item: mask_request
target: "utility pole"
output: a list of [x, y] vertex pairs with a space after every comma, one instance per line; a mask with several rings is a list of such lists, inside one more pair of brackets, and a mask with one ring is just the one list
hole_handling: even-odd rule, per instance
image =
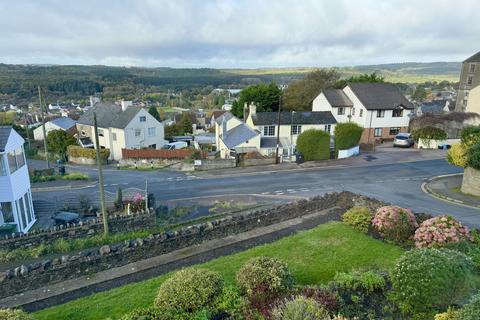
[[44, 140], [44, 150], [46, 161], [46, 165], [47, 169], [50, 167], [49, 162], [48, 155], [47, 136], [45, 125], [45, 121], [44, 110], [42, 104], [41, 91], [40, 86], [38, 86], [39, 102], [41, 114], [42, 122], [42, 128]]
[[96, 114], [95, 112], [93, 113], [94, 125], [95, 145], [97, 162], [98, 174], [99, 183], [100, 199], [101, 211], [103, 219], [104, 231], [104, 235], [106, 238], [109, 234], [108, 218], [106, 210], [105, 199], [104, 183], [101, 159], [100, 153], [100, 149], [98, 132], [98, 128]]
[[276, 149], [275, 158], [276, 156], [275, 163], [278, 164], [279, 164], [279, 152], [280, 134], [280, 128], [281, 114], [281, 110], [282, 96], [280, 95], [279, 101], [278, 114], [277, 123], [278, 121], [277, 128], [277, 134]]

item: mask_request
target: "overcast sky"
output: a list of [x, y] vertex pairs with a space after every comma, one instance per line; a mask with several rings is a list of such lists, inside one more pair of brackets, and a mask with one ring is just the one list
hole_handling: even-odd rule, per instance
[[168, 0], [0, 0], [0, 63], [69, 64], [92, 64], [183, 67], [247, 67], [338, 66], [416, 61], [460, 61], [480, 50], [480, 0], [366, 0], [200, 0], [196, 1]]

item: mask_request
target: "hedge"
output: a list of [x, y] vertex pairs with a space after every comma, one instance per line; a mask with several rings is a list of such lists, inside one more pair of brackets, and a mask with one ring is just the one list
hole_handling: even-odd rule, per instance
[[297, 139], [297, 144], [296, 148], [303, 156], [305, 161], [320, 160], [325, 160], [330, 158], [330, 136], [328, 133], [321, 130], [309, 129], [300, 134]]
[[[67, 153], [69, 157], [82, 158], [96, 159], [96, 151], [95, 149], [87, 148], [83, 148], [79, 146], [70, 145], [67, 149]], [[110, 150], [108, 149], [100, 149], [100, 154], [103, 159], [107, 159], [110, 155]]]
[[467, 127], [462, 130], [461, 135], [461, 140], [462, 144], [464, 144], [468, 147], [480, 143], [480, 126], [475, 126], [477, 127]]
[[428, 126], [423, 128], [415, 130], [412, 133], [413, 138], [417, 141], [420, 139], [437, 140], [444, 140], [448, 138], [447, 133], [443, 130], [442, 129], [430, 126]]
[[348, 123], [340, 123], [335, 126], [334, 132], [335, 140], [335, 144], [336, 150], [340, 150], [349, 149], [355, 146], [359, 143], [363, 130], [363, 128], [357, 124], [352, 122]]
[[470, 147], [470, 149], [468, 151], [467, 164], [468, 166], [478, 170], [480, 170], [480, 142]]

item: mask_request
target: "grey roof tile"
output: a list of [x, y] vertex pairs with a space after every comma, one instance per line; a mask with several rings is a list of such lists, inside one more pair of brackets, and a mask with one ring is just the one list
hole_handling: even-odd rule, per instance
[[5, 147], [8, 142], [8, 141], [12, 127], [10, 126], [0, 126], [0, 152], [1, 152], [5, 151]]
[[365, 107], [367, 110], [385, 110], [394, 109], [402, 105], [406, 109], [413, 109], [414, 107], [412, 103], [408, 101], [395, 85], [388, 83], [350, 83], [348, 85]]
[[129, 107], [123, 112], [121, 106], [111, 103], [100, 102], [96, 104], [82, 115], [78, 121], [79, 124], [84, 124], [93, 126], [93, 113], [96, 112], [98, 126], [104, 128], [110, 128], [108, 127], [123, 129], [127, 126], [130, 122], [138, 113], [141, 109], [134, 107]]
[[466, 59], [464, 62], [480, 62], [480, 51]]
[[323, 92], [330, 105], [334, 107], [349, 107], [353, 106], [353, 103], [343, 91], [344, 90], [338, 89], [327, 89], [323, 91]]
[[225, 144], [228, 148], [233, 148], [240, 144], [245, 142], [253, 138], [260, 133], [252, 129], [246, 124], [243, 123], [227, 131], [226, 135], [222, 139]]
[[69, 130], [71, 128], [76, 125], [76, 121], [73, 120], [73, 119], [66, 117], [60, 117], [62, 118], [58, 118], [51, 120], [51, 122], [65, 130]]

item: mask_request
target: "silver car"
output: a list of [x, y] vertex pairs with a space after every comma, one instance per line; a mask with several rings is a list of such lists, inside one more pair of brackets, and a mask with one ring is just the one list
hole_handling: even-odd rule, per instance
[[406, 147], [408, 148], [414, 145], [414, 141], [410, 133], [400, 133], [395, 136], [393, 144], [394, 147]]

